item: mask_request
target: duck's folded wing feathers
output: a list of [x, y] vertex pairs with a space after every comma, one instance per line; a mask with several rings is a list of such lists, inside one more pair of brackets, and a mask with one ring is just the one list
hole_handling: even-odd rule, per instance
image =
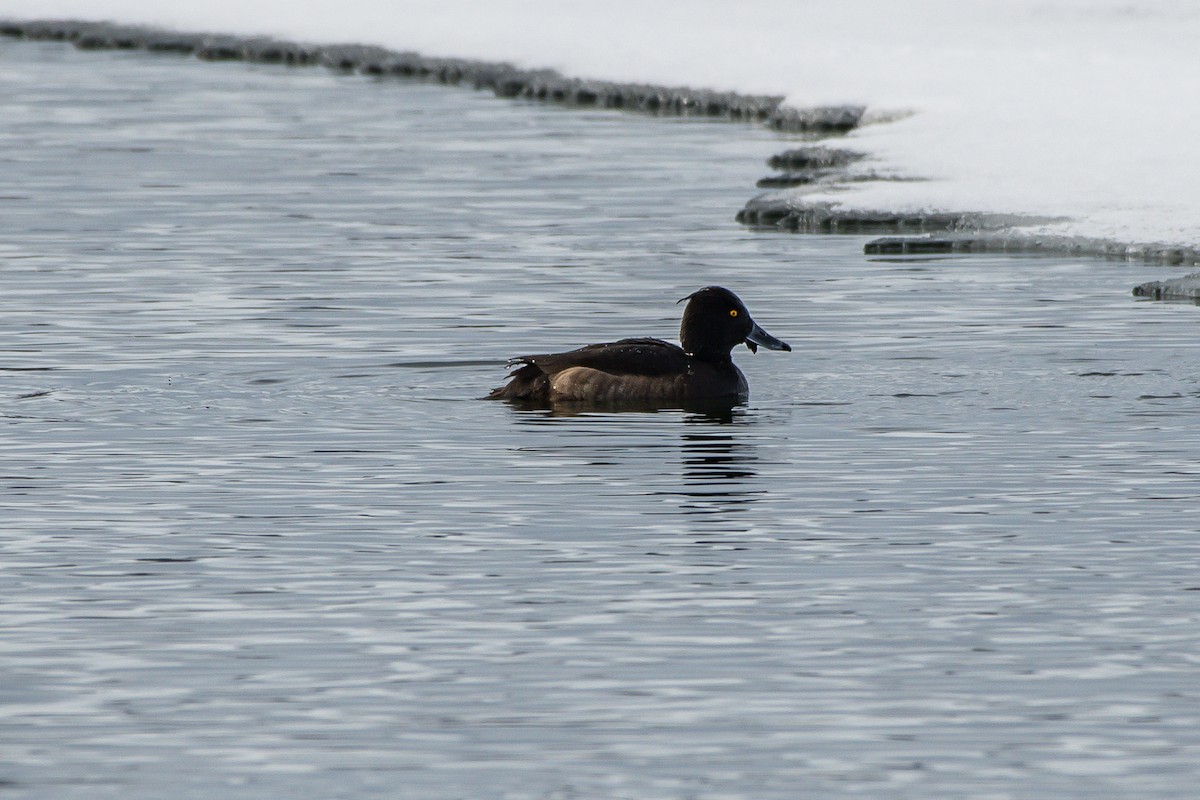
[[616, 375], [637, 375], [644, 376], [677, 375], [686, 371], [688, 363], [687, 355], [680, 347], [665, 341], [653, 338], [630, 338], [615, 342], [590, 345], [571, 351], [560, 353], [534, 355], [521, 357], [517, 362], [534, 366], [549, 376], [573, 367], [582, 367]]

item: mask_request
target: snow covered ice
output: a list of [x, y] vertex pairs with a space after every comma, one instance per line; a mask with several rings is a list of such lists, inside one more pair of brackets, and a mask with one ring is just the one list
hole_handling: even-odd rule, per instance
[[364, 43], [431, 55], [508, 61], [525, 68], [551, 68], [570, 76], [787, 96], [786, 104], [799, 108], [839, 104], [864, 105], [866, 122], [837, 143], [869, 154], [854, 170], [910, 180], [875, 180], [808, 190], [804, 200], [854, 210], [1024, 215], [1056, 219], [1035, 228], [1036, 233], [1135, 244], [1200, 248], [1200, 106], [1194, 99], [1200, 76], [1194, 45], [1200, 38], [1200, 5], [1169, 0], [1133, 4], [1122, 0], [916, 0], [906, 3], [854, 0], [833, 4], [719, 0], [569, 4], [548, 0], [475, 2], [471, 0], [204, 0], [186, 5], [139, 0], [6, 0], [0, 15], [17, 19], [73, 18], [328, 43]]

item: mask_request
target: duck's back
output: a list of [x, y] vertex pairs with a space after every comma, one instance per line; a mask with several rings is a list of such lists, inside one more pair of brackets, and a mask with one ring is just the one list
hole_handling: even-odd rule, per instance
[[545, 401], [576, 400], [605, 403], [682, 400], [687, 397], [690, 359], [680, 347], [662, 340], [651, 338], [632, 338], [610, 343], [589, 345], [569, 352], [525, 356], [512, 360], [523, 365], [514, 372], [509, 384], [493, 391], [488, 397], [503, 399], [519, 399]]

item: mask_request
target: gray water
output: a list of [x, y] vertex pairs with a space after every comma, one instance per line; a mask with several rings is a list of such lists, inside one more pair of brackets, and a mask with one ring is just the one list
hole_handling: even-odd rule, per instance
[[[1169, 273], [1159, 268], [1068, 258], [867, 259], [861, 237], [811, 237], [744, 230], [731, 221], [771, 154], [795, 143], [755, 127], [498, 101], [480, 92], [327, 73], [0, 41], [0, 372], [3, 376], [0, 688], [0, 796], [16, 798], [1179, 798], [1193, 795], [1200, 772], [1200, 427], [1199, 308], [1134, 301], [1128, 287]], [[730, 286], [794, 353], [738, 354], [753, 395], [725, 418], [681, 411], [557, 414], [477, 399], [503, 380], [507, 357], [631, 335], [675, 336], [680, 297], [710, 282]]]

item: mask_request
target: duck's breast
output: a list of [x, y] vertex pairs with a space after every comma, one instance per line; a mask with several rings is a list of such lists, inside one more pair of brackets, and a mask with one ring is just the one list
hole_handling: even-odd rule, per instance
[[693, 400], [715, 399], [729, 397], [747, 398], [749, 394], [748, 383], [743, 373], [731, 360], [721, 364], [714, 364], [710, 362], [696, 362], [691, 370], [688, 378], [687, 395]]

